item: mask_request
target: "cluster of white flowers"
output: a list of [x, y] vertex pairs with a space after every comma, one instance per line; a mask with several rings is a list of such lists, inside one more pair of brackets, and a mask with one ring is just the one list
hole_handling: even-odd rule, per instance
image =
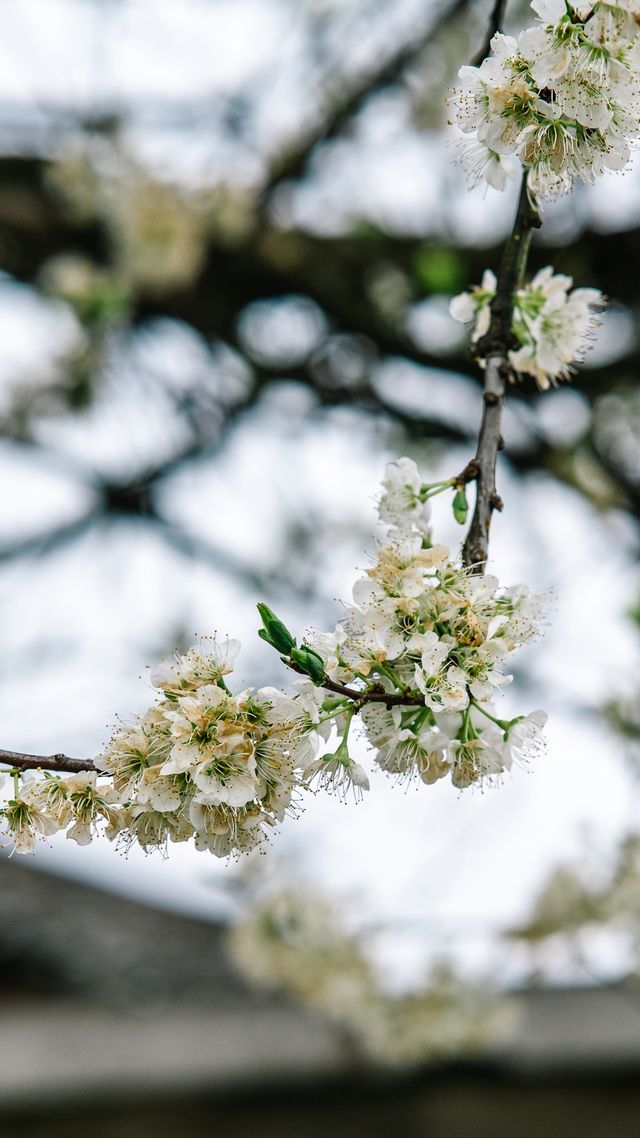
[[379, 1061], [399, 1065], [418, 1063], [434, 1057], [481, 1050], [499, 1037], [508, 1023], [508, 1006], [487, 982], [480, 985], [459, 979], [446, 964], [432, 970], [420, 990], [404, 995], [389, 994], [380, 982], [375, 969], [358, 936], [347, 932], [333, 906], [326, 900], [296, 888], [290, 888], [262, 902], [231, 930], [228, 940], [231, 959], [244, 977], [259, 988], [283, 990], [314, 1011], [319, 1012], [351, 1033], [358, 1044]]
[[621, 0], [617, 3], [567, 3], [563, 0], [535, 0], [531, 5], [540, 23], [523, 31], [517, 39], [498, 33], [492, 39], [490, 56], [478, 67], [464, 66], [459, 73], [459, 83], [450, 94], [452, 121], [465, 134], [460, 143], [460, 159], [472, 186], [484, 181], [500, 190], [522, 165], [528, 172], [530, 190], [541, 199], [551, 199], [570, 190], [575, 178], [591, 183], [607, 170], [622, 170], [630, 158], [630, 149], [640, 135], [640, 4], [635, 0]]
[[[349, 754], [350, 725], [358, 714], [378, 766], [398, 779], [431, 783], [447, 775], [459, 789], [501, 774], [536, 748], [546, 717], [541, 711], [507, 720], [498, 719], [493, 699], [511, 678], [501, 670], [507, 655], [537, 634], [543, 602], [523, 586], [500, 590], [496, 579], [462, 567], [443, 545], [431, 545], [428, 498], [456, 487], [456, 479], [424, 485], [415, 464], [406, 457], [387, 467], [378, 513], [387, 533], [368, 572], [354, 585], [354, 601], [331, 634], [309, 631], [300, 646], [268, 606], [259, 605], [264, 624], [261, 634], [295, 670], [304, 674], [292, 696], [270, 687], [233, 694], [226, 684], [240, 647], [236, 640], [203, 642], [150, 673], [159, 698], [142, 716], [119, 727], [90, 772], [69, 776], [41, 772], [16, 778], [14, 794], [0, 811], [0, 829], [20, 853], [32, 849], [36, 838], [64, 829], [69, 837], [85, 845], [97, 832], [150, 849], [193, 839], [197, 848], [222, 856], [254, 849], [287, 814], [295, 814], [302, 790], [317, 786], [342, 795], [351, 790], [358, 799], [369, 786], [367, 773]], [[338, 749], [320, 754], [333, 729], [338, 735]]]
[[388, 465], [378, 514], [390, 530], [371, 567], [354, 585], [353, 600], [332, 634], [310, 630], [304, 640], [322, 659], [327, 678], [375, 697], [363, 703], [360, 714], [368, 740], [376, 750], [376, 764], [400, 780], [419, 778], [428, 784], [448, 775], [459, 789], [509, 770], [514, 758], [524, 758], [537, 746], [546, 716], [541, 710], [509, 721], [498, 720], [492, 700], [512, 678], [501, 670], [506, 657], [522, 644], [536, 637], [544, 610], [543, 597], [530, 594], [525, 585], [501, 590], [496, 577], [474, 573], [460, 564], [443, 545], [432, 545], [427, 528], [427, 501], [434, 485], [424, 485], [414, 462], [407, 458]]
[[30, 772], [18, 779], [13, 796], [0, 811], [0, 846], [4, 838], [11, 842], [16, 853], [29, 853], [33, 851], [38, 838], [50, 836], [60, 830], [66, 830], [67, 836], [81, 845], [89, 844], [99, 825], [110, 838], [114, 837], [121, 829], [123, 813], [118, 794], [110, 783], [99, 784], [95, 772], [63, 776]]
[[31, 851], [36, 837], [67, 828], [67, 836], [85, 845], [105, 822], [107, 837], [138, 842], [144, 849], [165, 848], [168, 841], [179, 842], [193, 839], [197, 848], [221, 856], [254, 849], [287, 813], [295, 813], [296, 798], [304, 769], [314, 760], [324, 725], [315, 726], [323, 696], [309, 681], [301, 681], [295, 698], [271, 688], [231, 695], [223, 678], [230, 673], [240, 646], [238, 641], [212, 642], [200, 644], [153, 671], [150, 678], [163, 697], [134, 722], [120, 726], [104, 752], [94, 761], [99, 773], [73, 776], [46, 775], [22, 778], [20, 790], [4, 809], [4, 828], [19, 853]]
[[[598, 314], [604, 307], [605, 299], [599, 290], [590, 288], [572, 289], [572, 277], [554, 273], [552, 266], [547, 266], [538, 272], [532, 280], [514, 293], [512, 330], [520, 346], [509, 352], [509, 360], [514, 371], [520, 375], [532, 375], [541, 391], [571, 375], [573, 365], [581, 361], [591, 345], [594, 333], [599, 324]], [[497, 284], [496, 275], [490, 270], [485, 270], [481, 284], [453, 298], [450, 305], [451, 315], [460, 322], [473, 325], [471, 341], [475, 345], [489, 330], [491, 318], [491, 303], [495, 295]]]
[[601, 968], [602, 945], [606, 944], [611, 979], [617, 970], [621, 979], [626, 975], [636, 980], [640, 972], [640, 834], [633, 832], [625, 834], [608, 859], [601, 849], [594, 859], [586, 849], [580, 860], [555, 867], [546, 879], [526, 919], [508, 932], [508, 941], [528, 950], [531, 970], [539, 978], [548, 968], [553, 973], [560, 965], [582, 974]]

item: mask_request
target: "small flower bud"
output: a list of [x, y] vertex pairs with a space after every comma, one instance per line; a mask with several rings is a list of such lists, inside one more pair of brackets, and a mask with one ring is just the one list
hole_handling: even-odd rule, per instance
[[455, 519], [459, 524], [464, 525], [466, 521], [468, 512], [468, 501], [464, 487], [458, 490], [454, 496], [452, 504], [453, 515]]
[[283, 623], [265, 603], [258, 603], [257, 607], [265, 628], [259, 631], [258, 635], [279, 652], [284, 655], [288, 655], [295, 646], [295, 639]]

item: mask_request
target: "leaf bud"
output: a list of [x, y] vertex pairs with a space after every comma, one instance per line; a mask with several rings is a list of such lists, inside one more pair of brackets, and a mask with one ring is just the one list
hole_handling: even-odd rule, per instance
[[257, 634], [280, 653], [287, 656], [295, 646], [295, 639], [283, 623], [271, 609], [265, 603], [258, 603], [257, 607], [265, 628]]

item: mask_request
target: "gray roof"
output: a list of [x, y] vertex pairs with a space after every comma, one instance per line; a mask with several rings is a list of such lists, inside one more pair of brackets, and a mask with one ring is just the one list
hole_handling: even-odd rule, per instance
[[0, 989], [13, 998], [32, 995], [48, 997], [53, 993], [75, 1004], [88, 1001], [109, 1007], [181, 1005], [213, 1009], [221, 1006], [229, 1008], [257, 997], [241, 982], [227, 960], [223, 946], [224, 930], [221, 926], [140, 903], [36, 869], [30, 859], [0, 858], [0, 965]]

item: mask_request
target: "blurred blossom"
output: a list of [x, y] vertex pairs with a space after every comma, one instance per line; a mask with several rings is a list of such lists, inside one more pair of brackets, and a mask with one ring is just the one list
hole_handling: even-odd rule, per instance
[[583, 395], [575, 387], [559, 389], [536, 402], [535, 417], [551, 444], [555, 446], [570, 446], [580, 438], [589, 427], [591, 416], [589, 407]]
[[272, 364], [292, 366], [303, 361], [318, 343], [326, 331], [326, 320], [318, 306], [304, 297], [284, 297], [274, 301], [266, 300], [255, 303], [243, 311], [239, 319], [238, 328], [241, 342], [246, 351], [255, 358]]
[[327, 899], [292, 888], [269, 897], [237, 924], [228, 938], [230, 957], [242, 974], [258, 987], [283, 991], [342, 1026], [353, 1035], [358, 1046], [378, 1061], [400, 1067], [460, 1053], [478, 1054], [500, 1040], [511, 1027], [508, 1002], [498, 996], [488, 979], [481, 983], [465, 981], [443, 960], [434, 968], [418, 990], [402, 995], [389, 995], [363, 947], [362, 939], [347, 931], [340, 915]]
[[434, 296], [413, 307], [408, 314], [407, 323], [407, 330], [418, 347], [433, 353], [447, 355], [458, 349], [463, 349], [464, 337], [460, 335], [460, 327], [449, 313], [449, 298], [444, 296]]

